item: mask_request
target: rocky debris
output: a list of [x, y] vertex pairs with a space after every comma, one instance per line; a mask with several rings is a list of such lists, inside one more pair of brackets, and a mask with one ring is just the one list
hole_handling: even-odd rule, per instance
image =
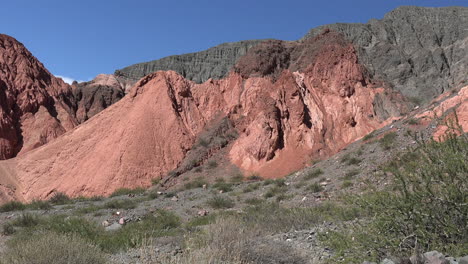
[[105, 228], [106, 231], [114, 231], [118, 230], [122, 228], [122, 225], [117, 222], [114, 223], [106, 227]]
[[[418, 256], [414, 255], [407, 259], [391, 259], [387, 258], [381, 261], [380, 264], [422, 264], [420, 263], [429, 264], [463, 264], [468, 263], [468, 256], [457, 258], [447, 256], [437, 251], [431, 251], [425, 253]], [[376, 264], [378, 263], [365, 261], [364, 260], [363, 264]]]
[[359, 52], [359, 61], [367, 68], [374, 79], [383, 80], [405, 96], [416, 98], [420, 101], [426, 102], [448, 90], [462, 85], [467, 79], [466, 72], [468, 72], [468, 32], [465, 27], [468, 23], [468, 7], [451, 7], [433, 8], [409, 6], [402, 6], [388, 13], [381, 20], [371, 19], [367, 24], [358, 24], [340, 23], [321, 26], [310, 30], [303, 40], [313, 38], [321, 33], [325, 28], [344, 34], [348, 40], [352, 41]]
[[199, 83], [205, 82], [209, 79], [220, 79], [227, 76], [231, 68], [241, 56], [245, 54], [247, 50], [261, 42], [263, 40], [249, 40], [222, 44], [204, 51], [193, 53], [166, 57], [158, 60], [132, 65], [122, 69], [115, 71], [114, 75], [118, 78], [130, 81], [134, 83], [144, 76], [157, 71], [166, 71], [170, 70], [175, 71], [189, 80]]
[[200, 210], [197, 212], [197, 216], [203, 217], [201, 216], [207, 216], [209, 212], [206, 210]]

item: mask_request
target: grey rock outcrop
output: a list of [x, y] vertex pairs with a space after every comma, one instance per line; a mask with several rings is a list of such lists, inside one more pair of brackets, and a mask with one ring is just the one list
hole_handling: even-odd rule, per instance
[[346, 24], [342, 23], [325, 25], [312, 29], [303, 39], [311, 38], [318, 35], [326, 28], [342, 33], [353, 43], [359, 51], [359, 58], [375, 79], [383, 81], [407, 97], [413, 97], [423, 102], [427, 101], [445, 91], [454, 87], [461, 86], [466, 82], [468, 69], [468, 7], [460, 7], [427, 8], [423, 7], [404, 6], [387, 13], [382, 20], [371, 19], [367, 24]]
[[153, 72], [161, 70], [174, 70], [186, 78], [195, 82], [200, 83], [205, 81], [211, 78], [218, 79], [225, 77], [230, 70], [235, 64], [238, 59], [246, 53], [248, 49], [260, 43], [263, 40], [249, 40], [230, 43], [225, 43], [200, 52], [171, 56], [148, 62], [132, 65], [115, 71], [115, 76], [131, 80], [136, 81], [146, 75]]

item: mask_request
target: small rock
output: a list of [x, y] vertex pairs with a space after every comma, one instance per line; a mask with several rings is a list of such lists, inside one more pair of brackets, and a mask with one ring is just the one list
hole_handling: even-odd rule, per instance
[[207, 185], [205, 184], [203, 184], [202, 187], [203, 189], [207, 189]]
[[424, 252], [423, 256], [425, 260], [425, 263], [430, 264], [450, 264], [450, 261], [446, 260], [444, 255], [441, 253], [436, 251], [433, 251], [425, 253]]
[[118, 222], [120, 225], [124, 225], [125, 223], [125, 218], [121, 217], [123, 218], [120, 218]]
[[468, 256], [467, 256], [460, 258], [458, 262], [460, 264], [468, 264]]
[[303, 197], [302, 200], [302, 202], [306, 201], [307, 197]]
[[120, 212], [118, 211], [115, 213], [118, 217], [120, 214]]
[[223, 190], [220, 190], [219, 193], [222, 194], [223, 192]]
[[111, 225], [106, 227], [105, 230], [108, 231], [114, 231], [119, 229], [123, 226], [116, 222]]
[[111, 224], [106, 220], [104, 221], [100, 224], [104, 227], [107, 227]]
[[178, 201], [178, 198], [175, 196], [174, 196], [170, 199], [173, 201]]
[[396, 263], [391, 260], [386, 258], [387, 259], [385, 259], [380, 263], [383, 264], [394, 264]]
[[160, 191], [157, 192], [158, 195], [162, 195], [164, 193]]
[[199, 210], [197, 213], [198, 216], [204, 216], [208, 215], [208, 211], [206, 210]]

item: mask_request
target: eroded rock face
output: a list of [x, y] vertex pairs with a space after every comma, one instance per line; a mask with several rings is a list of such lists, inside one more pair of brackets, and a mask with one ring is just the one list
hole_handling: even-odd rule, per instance
[[413, 97], [423, 102], [427, 102], [444, 92], [453, 88], [464, 86], [463, 82], [467, 81], [468, 63], [468, 32], [466, 28], [468, 21], [468, 7], [453, 7], [433, 8], [409, 6], [402, 6], [388, 13], [380, 20], [373, 19], [365, 24], [351, 24], [341, 23], [322, 26], [312, 29], [303, 39], [313, 38], [321, 33], [323, 29], [327, 28], [344, 34], [347, 39], [353, 42], [359, 53], [359, 58], [362, 64], [367, 68], [374, 79], [384, 81], [407, 97]]
[[77, 102], [76, 117], [79, 122], [82, 123], [103, 110], [121, 99], [125, 94], [125, 83], [120, 83], [114, 75], [101, 74], [91, 81], [74, 84], [72, 86], [74, 97]]
[[60, 79], [56, 78], [46, 70], [42, 64], [20, 43], [13, 38], [0, 33], [0, 159], [7, 159], [37, 147], [43, 145], [76, 126], [77, 122], [73, 115], [74, 101], [68, 99], [73, 97], [70, 87]]
[[[193, 145], [196, 138], [215, 117], [228, 117], [240, 136], [230, 146], [229, 159], [246, 172], [258, 172], [265, 177], [280, 177], [303, 166], [314, 157], [325, 157], [384, 124], [376, 115], [373, 105], [374, 97], [378, 94], [385, 97], [385, 89], [374, 86], [358, 62], [356, 52], [351, 44], [332, 31], [311, 39], [309, 45], [295, 43], [286, 43], [290, 52], [288, 64], [282, 64], [273, 71], [259, 71], [254, 67], [252, 72], [232, 72], [223, 80], [210, 80], [201, 84], [190, 81], [173, 71], [153, 73], [142, 78], [124, 98], [71, 131], [42, 147], [31, 151], [7, 163], [0, 163], [0, 169], [11, 172], [19, 182], [16, 192], [18, 198], [28, 200], [38, 198], [45, 199], [58, 190], [71, 196], [86, 195], [106, 195], [121, 187], [149, 186], [152, 178], [163, 177], [171, 170], [177, 168]], [[293, 54], [300, 53], [314, 53], [307, 59]], [[254, 50], [252, 54], [246, 54], [246, 60], [258, 53]]]

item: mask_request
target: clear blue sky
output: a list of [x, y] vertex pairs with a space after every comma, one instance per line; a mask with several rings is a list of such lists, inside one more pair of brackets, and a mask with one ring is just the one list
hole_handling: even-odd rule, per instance
[[438, 6], [468, 5], [468, 1], [464, 0], [328, 0], [321, 1], [307, 0], [239, 0], [233, 1], [177, 0], [173, 1], [127, 0], [11, 0], [2, 2], [0, 6], [0, 33], [11, 35], [20, 41], [54, 74], [73, 78], [79, 80], [88, 80], [100, 73], [111, 73], [115, 70], [135, 63], [147, 61], [171, 55], [203, 50], [221, 43], [249, 39], [272, 38], [287, 40], [295, 40], [301, 37], [311, 28], [319, 25], [337, 22], [366, 22], [371, 18], [382, 18], [385, 13], [401, 5]]

